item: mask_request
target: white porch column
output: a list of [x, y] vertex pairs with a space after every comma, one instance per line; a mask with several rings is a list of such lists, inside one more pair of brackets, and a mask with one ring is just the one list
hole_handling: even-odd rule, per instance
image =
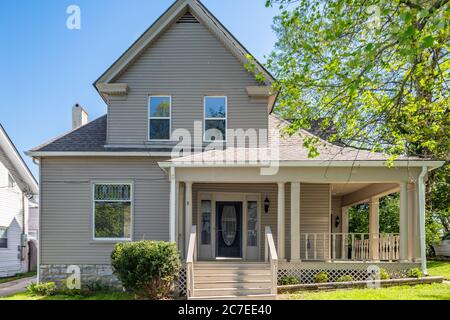
[[408, 190], [407, 186], [408, 186], [406, 182], [402, 182], [400, 185], [400, 261], [405, 263], [408, 259]]
[[299, 182], [291, 182], [291, 262], [300, 262], [300, 194], [301, 188]]
[[418, 184], [416, 184], [416, 186], [414, 196], [414, 203], [415, 207], [414, 214], [414, 221], [413, 219], [414, 227], [414, 257], [413, 262], [421, 262], [421, 253], [420, 224], [420, 220], [419, 199], [419, 195]]
[[342, 207], [341, 210], [341, 214], [342, 220], [341, 224], [342, 228], [341, 232], [344, 233], [348, 233], [349, 231], [349, 218], [348, 220], [349, 207]]
[[178, 197], [177, 208], [178, 212], [177, 229], [177, 237], [178, 247], [182, 255], [183, 260], [184, 259], [185, 237], [184, 238], [185, 220], [185, 208], [184, 204], [185, 194], [184, 184], [178, 182]]
[[185, 220], [185, 240], [186, 254], [188, 249], [189, 244], [189, 240], [192, 226], [192, 187], [193, 183], [191, 182], [186, 182], [185, 185], [185, 190], [186, 194], [185, 199], [185, 211], [186, 215]]
[[348, 220], [349, 207], [342, 207], [341, 210], [341, 232], [343, 233], [342, 240], [342, 248], [341, 257], [344, 261], [345, 260], [349, 257], [347, 255], [348, 251], [348, 247], [347, 245], [348, 237], [346, 234], [350, 233], [349, 232], [349, 218]]
[[379, 198], [374, 197], [371, 198], [369, 207], [370, 207], [369, 225], [370, 251], [370, 259], [374, 261], [380, 261], [379, 250]]
[[413, 261], [414, 259], [414, 247], [415, 229], [415, 225], [414, 223], [416, 206], [415, 203], [415, 194], [416, 190], [415, 185], [414, 183], [409, 183], [408, 186], [408, 257], [408, 261]]
[[418, 184], [418, 204], [419, 222], [420, 242], [421, 260], [422, 272], [426, 275], [428, 275], [427, 269], [426, 248], [426, 244], [425, 221], [426, 206], [425, 183], [425, 178], [428, 172], [428, 168], [423, 166], [422, 171], [419, 177]]
[[169, 222], [169, 226], [170, 242], [176, 242], [176, 214], [177, 192], [176, 179], [175, 172], [175, 168], [172, 167], [170, 170], [170, 203]]
[[280, 260], [285, 260], [285, 184], [286, 183], [282, 182], [278, 184], [278, 196], [277, 229], [277, 242], [278, 256]]

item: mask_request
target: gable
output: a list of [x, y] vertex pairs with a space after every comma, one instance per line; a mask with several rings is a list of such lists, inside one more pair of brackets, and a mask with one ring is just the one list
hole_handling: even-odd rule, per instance
[[[190, 12], [192, 16], [203, 24], [220, 41], [226, 46], [238, 60], [243, 65], [247, 63], [247, 56], [249, 53], [209, 11], [197, 0], [177, 0], [134, 44], [94, 83], [99, 92], [99, 85], [117, 82], [118, 76], [131, 64], [157, 39], [173, 24], [181, 19], [187, 20], [185, 16], [186, 12]], [[256, 62], [257, 71], [263, 73], [266, 79], [266, 85], [270, 85], [274, 80], [268, 71], [258, 62]]]
[[10, 139], [1, 125], [0, 126], [0, 161], [9, 173], [14, 179], [21, 190], [25, 193], [29, 195], [34, 195], [38, 194], [38, 186], [36, 181], [34, 177], [25, 163], [14, 145]]
[[258, 84], [253, 75], [249, 73], [235, 55], [201, 22], [188, 12], [173, 23], [149, 46], [112, 81], [116, 83], [127, 83], [130, 88], [142, 85], [154, 89], [158, 93], [165, 93], [159, 91], [179, 85], [194, 87], [198, 83], [205, 90], [209, 88], [220, 88], [227, 85], [227, 81], [234, 83], [241, 88], [248, 86], [257, 86]]

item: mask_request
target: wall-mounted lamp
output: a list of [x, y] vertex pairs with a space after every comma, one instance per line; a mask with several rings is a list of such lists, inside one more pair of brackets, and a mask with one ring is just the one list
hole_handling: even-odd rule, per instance
[[270, 205], [270, 201], [266, 195], [266, 197], [264, 201], [264, 210], [266, 214], [269, 212]]
[[335, 228], [338, 228], [340, 224], [340, 217], [338, 216], [336, 216], [335, 221]]

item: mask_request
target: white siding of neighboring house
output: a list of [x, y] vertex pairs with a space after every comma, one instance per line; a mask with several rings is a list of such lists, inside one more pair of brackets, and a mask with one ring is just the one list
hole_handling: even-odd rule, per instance
[[39, 225], [39, 208], [37, 207], [31, 206], [29, 207], [28, 220], [28, 231], [30, 236], [34, 236], [37, 240]]
[[[8, 249], [0, 248], [0, 277], [4, 277], [14, 275], [21, 272], [25, 272], [27, 268], [27, 264], [26, 261], [21, 261], [19, 254], [18, 248], [20, 245], [23, 222], [23, 212], [22, 193], [17, 186], [14, 189], [8, 188], [8, 171], [0, 161], [0, 226], [8, 228]], [[28, 202], [25, 197], [25, 208], [28, 208]]]

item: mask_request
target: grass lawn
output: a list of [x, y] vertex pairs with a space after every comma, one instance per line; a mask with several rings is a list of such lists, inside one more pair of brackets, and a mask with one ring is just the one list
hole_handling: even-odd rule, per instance
[[97, 293], [92, 295], [86, 296], [69, 296], [65, 295], [45, 296], [35, 296], [30, 294], [26, 293], [21, 293], [8, 297], [0, 298], [0, 300], [35, 300], [70, 300], [135, 300], [134, 295], [119, 292], [113, 293]]
[[30, 272], [26, 273], [21, 273], [16, 275], [12, 277], [2, 278], [0, 278], [0, 284], [12, 281], [17, 280], [24, 278], [36, 276], [36, 272]]
[[[373, 289], [347, 289], [331, 291], [327, 291], [313, 292], [303, 291], [292, 294], [281, 295], [281, 299], [292, 300], [450, 300], [450, 284], [426, 284], [415, 286], [403, 286], [387, 288]], [[428, 268], [429, 274], [433, 276], [442, 276], [449, 280], [450, 278], [450, 261], [428, 261]]]
[[[291, 300], [450, 300], [450, 284], [433, 284], [429, 285], [405, 286], [376, 289], [350, 289], [331, 291], [310, 292], [306, 291], [299, 292], [294, 294], [280, 295], [280, 299]], [[135, 296], [127, 293], [115, 292], [117, 293], [98, 293], [87, 296], [73, 296], [59, 295], [47, 297], [36, 296], [26, 293], [21, 293], [8, 297], [0, 298], [0, 300], [135, 300]], [[428, 268], [430, 275], [437, 276], [443, 276], [450, 280], [450, 261], [428, 261]], [[33, 276], [34, 274], [27, 274], [19, 275], [14, 278], [8, 278], [9, 281], [25, 277]], [[0, 283], [5, 282], [4, 279], [0, 279]]]
[[430, 285], [404, 286], [376, 289], [349, 289], [332, 291], [310, 292], [303, 291], [293, 294], [279, 296], [285, 300], [450, 300], [450, 285], [446, 284], [432, 284]]
[[427, 266], [428, 264], [428, 270], [430, 275], [435, 276], [442, 276], [446, 278], [448, 280], [450, 280], [450, 261], [428, 261]]

